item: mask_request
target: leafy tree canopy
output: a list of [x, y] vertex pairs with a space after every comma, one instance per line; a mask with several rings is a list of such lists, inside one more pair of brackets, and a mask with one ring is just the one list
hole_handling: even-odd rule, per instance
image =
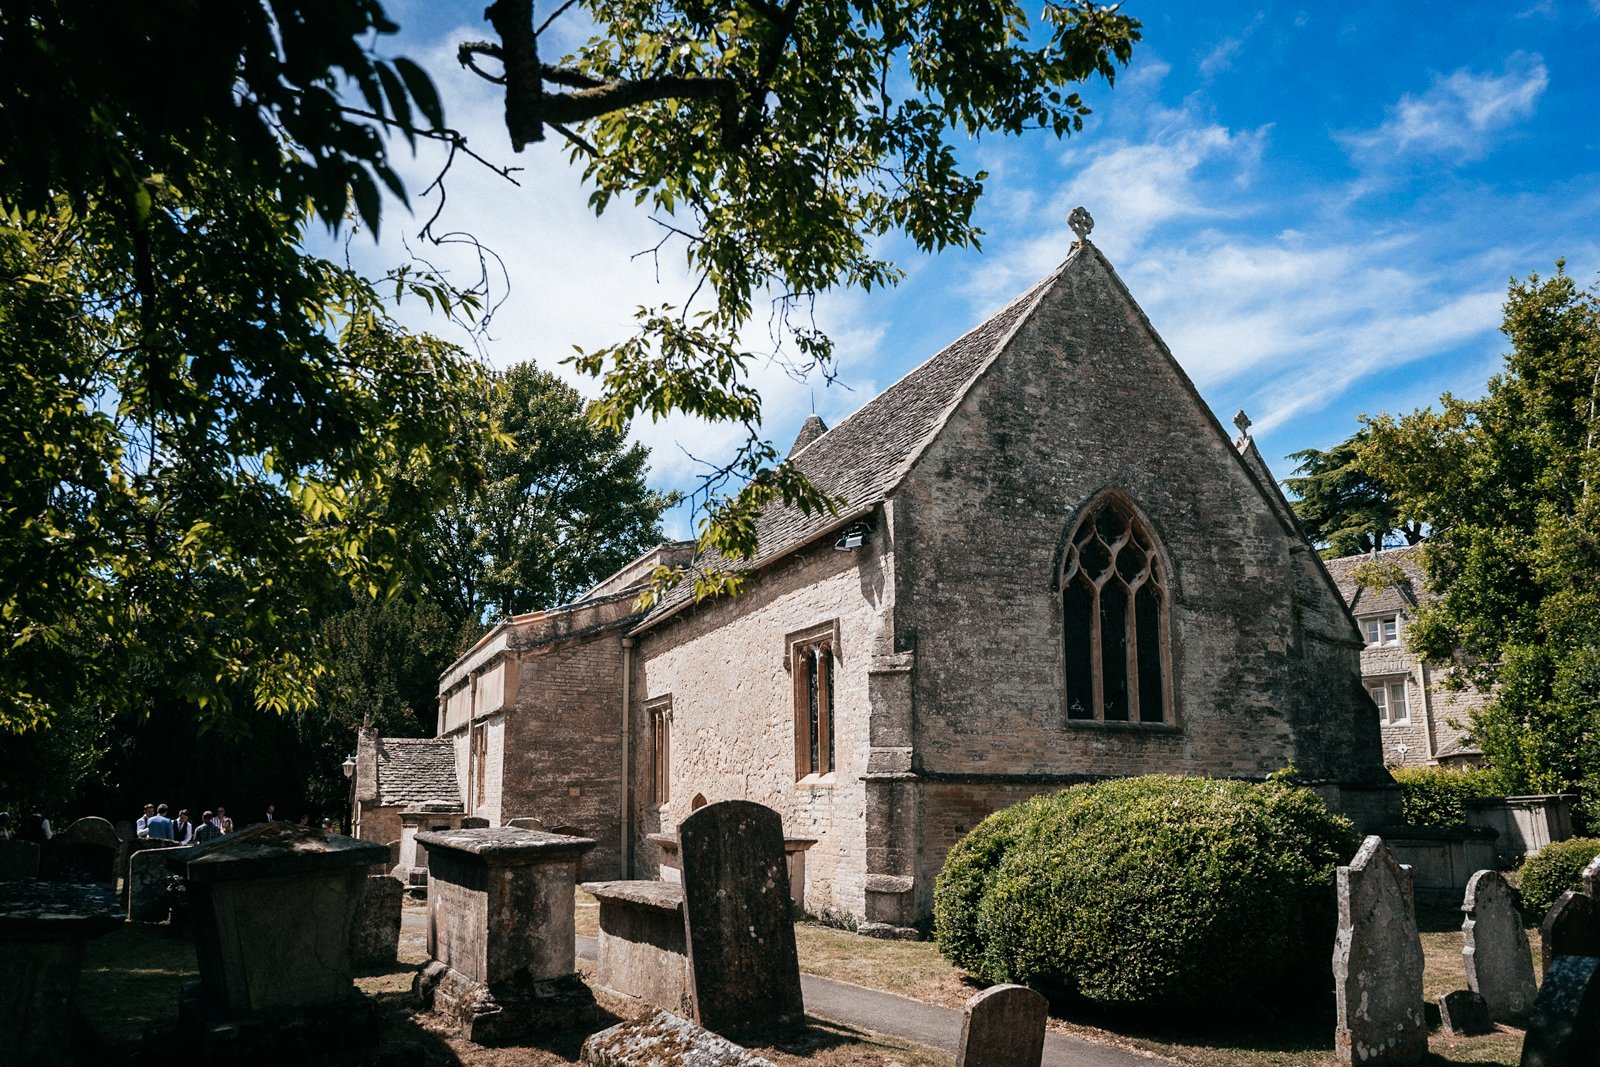
[[1466, 680], [1495, 690], [1491, 704], [1473, 719], [1473, 735], [1513, 789], [1541, 792], [1580, 788], [1591, 806], [1600, 796], [1600, 411], [1600, 292], [1580, 289], [1558, 264], [1555, 276], [1511, 282], [1502, 329], [1512, 342], [1503, 372], [1490, 379], [1484, 398], [1468, 401], [1446, 394], [1437, 408], [1371, 419], [1360, 462], [1393, 489], [1403, 517], [1431, 527], [1422, 559], [1438, 602], [1423, 607], [1407, 638], [1419, 655], [1457, 664]]
[[643, 445], [627, 445], [625, 431], [594, 423], [577, 391], [553, 375], [525, 362], [493, 375], [492, 387], [468, 416], [471, 421], [491, 420], [500, 434], [480, 437], [483, 485], [464, 487], [433, 515], [425, 540], [428, 560], [424, 594], [461, 624], [470, 625], [565, 603], [662, 539], [661, 516], [677, 497], [649, 490], [644, 481], [649, 457]]
[[1306, 449], [1289, 455], [1297, 462], [1296, 475], [1283, 482], [1294, 498], [1291, 505], [1306, 534], [1325, 558], [1336, 558], [1393, 546], [1397, 542], [1415, 546], [1422, 538], [1423, 530], [1421, 523], [1401, 521], [1399, 505], [1389, 488], [1370, 474], [1361, 462], [1361, 450], [1368, 436], [1364, 428], [1328, 450]]

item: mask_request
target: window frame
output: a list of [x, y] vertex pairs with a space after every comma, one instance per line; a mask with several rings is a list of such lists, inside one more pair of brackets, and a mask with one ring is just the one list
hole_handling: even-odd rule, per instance
[[[1411, 725], [1410, 707], [1409, 676], [1395, 675], [1364, 679], [1369, 696], [1379, 711], [1380, 725], [1407, 726]], [[1398, 705], [1395, 699], [1396, 690], [1400, 691]], [[1397, 706], [1403, 710], [1402, 714], [1396, 715]]]
[[[843, 659], [840, 648], [838, 619], [786, 634], [784, 667], [791, 675], [793, 698], [796, 781], [831, 781], [838, 766], [837, 721], [837, 670]], [[827, 657], [815, 659], [819, 668], [815, 676], [817, 713], [816, 737], [813, 737], [811, 708], [813, 692], [809, 664], [823, 651]], [[818, 753], [813, 761], [812, 748]]]
[[1386, 614], [1365, 616], [1361, 620], [1363, 637], [1367, 648], [1389, 647], [1401, 645], [1404, 628], [1401, 624], [1403, 613], [1391, 612]]
[[671, 759], [672, 699], [669, 695], [646, 700], [643, 710], [648, 717], [652, 758], [651, 763], [652, 772], [649, 787], [649, 804], [655, 807], [663, 807], [671, 802]]
[[[1183, 726], [1175, 682], [1172, 613], [1176, 579], [1163, 542], [1146, 513], [1123, 491], [1111, 489], [1100, 492], [1080, 509], [1063, 538], [1055, 590], [1056, 609], [1061, 622], [1062, 720], [1068, 728], [1125, 729], [1156, 731], [1179, 731]], [[1128, 693], [1126, 719], [1106, 719], [1104, 692], [1104, 635], [1100, 626], [1099, 591], [1115, 580], [1126, 590], [1127, 659], [1124, 668]], [[1094, 707], [1092, 716], [1077, 717], [1072, 714], [1072, 668], [1069, 646], [1067, 598], [1073, 583], [1081, 580], [1091, 588], [1091, 629], [1088, 656]], [[1138, 674], [1140, 649], [1137, 628], [1137, 594], [1146, 586], [1156, 591], [1156, 643], [1160, 673], [1163, 717], [1157, 721], [1140, 719]], [[1096, 582], [1082, 569], [1074, 552], [1086, 523], [1094, 522], [1107, 507], [1112, 508], [1126, 529]], [[1137, 533], [1148, 560], [1148, 574], [1143, 572], [1138, 585], [1130, 587], [1117, 568], [1117, 556]]]

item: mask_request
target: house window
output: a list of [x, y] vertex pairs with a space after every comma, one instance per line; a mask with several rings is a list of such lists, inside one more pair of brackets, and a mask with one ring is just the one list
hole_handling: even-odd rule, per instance
[[1382, 682], [1370, 686], [1369, 693], [1378, 710], [1380, 723], [1395, 724], [1408, 724], [1409, 720], [1408, 686], [1404, 679]]
[[835, 750], [834, 679], [837, 660], [837, 626], [831, 622], [824, 627], [790, 636], [788, 664], [793, 676], [795, 713], [796, 761], [796, 778], [831, 774], [835, 768]]
[[1392, 645], [1398, 643], [1399, 619], [1396, 614], [1381, 617], [1367, 618], [1364, 623], [1367, 646]]
[[646, 703], [646, 710], [649, 716], [652, 757], [652, 774], [650, 798], [652, 804], [665, 805], [670, 799], [671, 741], [671, 706], [670, 697]]
[[1169, 606], [1166, 575], [1153, 533], [1124, 497], [1112, 493], [1088, 509], [1070, 538], [1061, 582], [1067, 713], [1068, 721], [1157, 724], [1175, 722], [1172, 696]]

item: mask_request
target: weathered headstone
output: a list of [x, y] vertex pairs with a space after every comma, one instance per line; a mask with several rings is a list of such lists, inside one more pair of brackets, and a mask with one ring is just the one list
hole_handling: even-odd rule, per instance
[[781, 821], [777, 812], [753, 802], [736, 800], [713, 803], [694, 811], [678, 827], [687, 946], [695, 1003], [695, 1022], [721, 1034], [799, 1022], [804, 1014]]
[[490, 828], [490, 822], [487, 818], [474, 816], [465, 816], [460, 821], [460, 829], [485, 829]]
[[385, 873], [390, 874], [395, 874], [395, 869], [398, 865], [400, 861], [401, 849], [401, 843], [398, 839], [387, 843], [389, 854]]
[[546, 829], [543, 820], [533, 817], [522, 817], [512, 819], [507, 822], [508, 826], [515, 828], [542, 831]]
[[1596, 856], [1585, 867], [1581, 873], [1581, 882], [1584, 892], [1592, 898], [1600, 898], [1600, 856]]
[[1041, 994], [1024, 986], [1000, 984], [978, 994], [966, 1001], [955, 1067], [1039, 1067], [1042, 1061], [1048, 1001]]
[[1449, 1036], [1470, 1036], [1486, 1034], [1495, 1029], [1485, 999], [1478, 992], [1467, 989], [1458, 989], [1441, 995], [1438, 999], [1442, 1029]]
[[39, 876], [41, 880], [66, 882], [115, 884], [118, 858], [122, 845], [114, 827], [106, 820], [92, 816], [79, 819], [45, 843], [41, 851]]
[[352, 936], [352, 957], [357, 964], [390, 963], [396, 962], [401, 929], [405, 887], [399, 880], [387, 875], [367, 877], [363, 898], [357, 909]]
[[1600, 909], [1593, 898], [1585, 893], [1565, 891], [1542, 920], [1540, 928], [1541, 952], [1541, 972], [1547, 972], [1555, 958], [1566, 955], [1600, 956]]
[[0, 1062], [38, 1067], [70, 1062], [75, 1002], [87, 941], [108, 933], [123, 921], [115, 896], [102, 886], [34, 881], [0, 882], [0, 1004], [4, 1020], [0, 1042]]
[[590, 1036], [583, 1044], [579, 1061], [586, 1067], [657, 1067], [664, 1064], [681, 1064], [690, 1067], [775, 1067], [771, 1062], [730, 1041], [666, 1011], [658, 1010], [647, 1018], [622, 1023]]
[[420, 832], [416, 841], [429, 851], [428, 946], [432, 961], [419, 973], [414, 988], [423, 1004], [454, 1019], [471, 1042], [487, 1045], [501, 1044], [584, 1025], [599, 1013], [591, 994], [576, 976], [574, 888], [581, 859], [597, 843], [587, 839], [508, 828]]
[[344, 1004], [352, 998], [351, 929], [370, 863], [386, 852], [381, 845], [280, 822], [260, 824], [201, 845], [162, 853], [171, 870], [186, 877], [202, 995], [186, 1007], [189, 1023], [208, 1032], [227, 1021]]
[[38, 877], [40, 862], [40, 846], [33, 842], [18, 840], [2, 840], [0, 844], [0, 881], [23, 880], [30, 880]]
[[1554, 961], [1545, 976], [1531, 1014], [1523, 1047], [1521, 1067], [1591, 1067], [1600, 1061], [1600, 958], [1583, 956], [1561, 956]]
[[1531, 952], [1523, 925], [1522, 915], [1511, 888], [1502, 875], [1495, 871], [1483, 870], [1475, 873], [1469, 881], [1462, 908], [1466, 916], [1463, 925], [1463, 955], [1468, 988], [1481, 993], [1495, 1022], [1519, 1025], [1523, 1023], [1537, 993]]
[[170, 848], [144, 848], [130, 857], [126, 886], [127, 919], [137, 922], [161, 922], [166, 920], [172, 904], [171, 885], [172, 874], [168, 863]]
[[1412, 879], [1378, 836], [1368, 836], [1350, 865], [1337, 868], [1338, 930], [1333, 958], [1337, 1014], [1335, 1045], [1341, 1063], [1366, 1067], [1417, 1063], [1427, 1053], [1427, 1027], [1422, 993], [1423, 955], [1415, 921]]

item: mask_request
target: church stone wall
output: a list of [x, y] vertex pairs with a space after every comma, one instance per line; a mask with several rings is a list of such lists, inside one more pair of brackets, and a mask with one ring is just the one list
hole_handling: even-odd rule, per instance
[[585, 878], [616, 877], [620, 871], [621, 775], [622, 626], [519, 651], [519, 685], [513, 710], [509, 713], [501, 776], [498, 786], [497, 826], [512, 818], [536, 817], [549, 829], [571, 827], [599, 843], [585, 858], [582, 873]]
[[[868, 754], [868, 672], [888, 621], [892, 553], [880, 536], [858, 551], [833, 551], [829, 536], [760, 574], [737, 599], [720, 599], [688, 610], [640, 636], [633, 694], [634, 717], [635, 877], [659, 876], [659, 849], [644, 838], [651, 833], [673, 834], [698, 794], [708, 801], [748, 798], [779, 811], [786, 836], [818, 839], [806, 856], [806, 909], [861, 917], [865, 890], [865, 774]], [[835, 621], [835, 772], [821, 781], [795, 780], [795, 686], [787, 664], [789, 634]], [[650, 805], [651, 746], [646, 703], [671, 698], [670, 800], [663, 806]]]
[[[1140, 316], [1096, 253], [1091, 262], [1071, 268], [962, 402], [895, 496], [900, 554], [895, 633], [914, 658], [915, 767], [925, 782], [926, 828], [917, 895], [924, 910], [946, 850], [988, 810], [1091, 776], [1165, 773], [1260, 778], [1292, 762], [1309, 776], [1381, 780], [1375, 716], [1359, 682], [1356, 635], [1339, 599], [1301, 539], [1285, 530], [1225, 435], [1150, 336]], [[1176, 726], [1110, 726], [1067, 721], [1057, 573], [1064, 541], [1084, 506], [1110, 486], [1122, 490], [1143, 510], [1168, 554]]]

